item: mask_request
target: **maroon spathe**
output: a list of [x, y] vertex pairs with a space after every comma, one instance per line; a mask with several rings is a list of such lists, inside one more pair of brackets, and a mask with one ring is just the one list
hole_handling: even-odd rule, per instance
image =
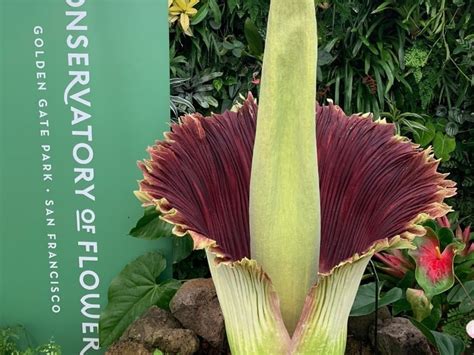
[[[421, 213], [427, 213], [434, 217], [445, 214], [446, 209], [441, 207], [443, 199], [454, 194], [454, 184], [436, 171], [437, 163], [410, 143], [393, 136], [394, 128], [392, 124], [379, 124], [358, 115], [346, 116], [337, 105], [317, 106], [317, 141], [321, 207], [321, 241], [320, 272], [329, 272], [333, 267], [357, 253], [361, 254], [377, 241], [399, 235], [409, 230], [414, 219]], [[140, 164], [145, 178], [140, 184], [141, 190], [157, 201], [166, 198], [165, 210], [175, 209], [165, 219], [180, 226], [181, 230], [189, 230], [216, 241], [219, 248], [230, 260], [239, 260], [245, 257], [250, 258], [250, 240], [248, 211], [251, 163], [256, 124], [257, 106], [250, 95], [239, 111], [206, 117], [196, 114], [184, 117], [180, 125], [174, 124], [166, 140], [149, 149], [150, 160]], [[288, 243], [298, 243], [298, 235], [288, 235]]]

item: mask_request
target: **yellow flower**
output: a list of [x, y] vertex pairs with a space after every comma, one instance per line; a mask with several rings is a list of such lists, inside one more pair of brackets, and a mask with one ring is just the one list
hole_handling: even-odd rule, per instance
[[179, 18], [179, 23], [185, 34], [192, 36], [192, 31], [190, 27], [190, 17], [192, 17], [198, 12], [194, 7], [200, 0], [168, 0], [169, 10], [169, 22], [172, 23], [176, 22]]

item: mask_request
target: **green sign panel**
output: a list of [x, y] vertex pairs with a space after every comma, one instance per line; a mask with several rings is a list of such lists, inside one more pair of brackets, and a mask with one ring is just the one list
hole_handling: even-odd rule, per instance
[[62, 347], [64, 354], [98, 354], [98, 318], [107, 301], [107, 289], [110, 282], [128, 262], [147, 251], [168, 246], [132, 238], [126, 235], [143, 211], [133, 194], [141, 175], [135, 163], [146, 156], [145, 149], [166, 130], [169, 104], [167, 0], [0, 0], [0, 315], [0, 326], [20, 324], [26, 327], [33, 342], [37, 344], [48, 342], [52, 336]]

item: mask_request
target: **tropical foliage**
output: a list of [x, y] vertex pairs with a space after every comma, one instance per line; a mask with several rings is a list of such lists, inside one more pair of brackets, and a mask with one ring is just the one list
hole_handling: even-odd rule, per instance
[[62, 355], [61, 347], [51, 339], [48, 343], [37, 346], [33, 345], [31, 339], [31, 335], [29, 335], [27, 329], [20, 325], [5, 327], [0, 328], [0, 355], [38, 355], [42, 354], [49, 355]]
[[455, 220], [456, 214], [451, 216], [453, 224], [445, 217], [426, 222], [427, 236], [418, 239], [418, 249], [411, 251], [393, 251], [376, 254], [377, 265], [382, 279], [384, 292], [391, 293], [397, 292], [400, 296], [393, 300], [392, 310], [394, 314], [403, 314], [413, 317], [415, 323], [422, 331], [435, 332], [442, 332], [451, 337], [451, 341], [455, 343], [462, 341], [467, 348], [472, 344], [472, 339], [467, 335], [466, 326], [474, 318], [474, 235], [470, 231], [470, 227], [461, 228], [459, 221]]
[[[436, 157], [444, 159], [440, 169], [449, 173], [458, 184], [458, 197], [449, 202], [474, 224], [474, 161], [473, 64], [473, 25], [471, 19], [472, 3], [467, 1], [435, 2], [428, 0], [335, 1], [316, 1], [317, 9], [319, 45], [318, 68], [318, 98], [322, 102], [329, 97], [349, 114], [355, 112], [375, 112], [375, 118], [382, 116], [396, 125], [398, 132], [411, 138], [424, 147], [433, 146]], [[176, 80], [186, 80], [185, 87], [172, 86], [172, 91], [178, 101], [173, 116], [197, 110], [202, 113], [221, 112], [231, 107], [233, 102], [250, 90], [257, 98], [269, 1], [243, 0], [202, 0], [194, 6], [199, 11], [190, 23], [195, 36], [186, 36], [178, 25], [171, 25], [171, 76]]]
[[171, 241], [171, 249], [167, 250], [168, 258], [167, 261], [160, 251], [152, 251], [141, 256], [131, 262], [114, 278], [109, 287], [108, 294], [108, 303], [101, 315], [99, 324], [100, 330], [100, 343], [103, 348], [109, 346], [120, 337], [129, 325], [152, 306], [157, 306], [163, 309], [169, 310], [169, 302], [181, 285], [181, 281], [171, 278], [166, 274], [167, 262], [171, 262], [173, 273], [186, 274], [187, 270], [183, 271], [181, 266], [176, 267], [179, 263], [186, 260], [193, 248], [192, 240], [188, 237], [179, 238], [172, 238], [171, 230], [172, 226], [160, 219], [159, 213], [153, 208], [146, 208], [143, 216], [131, 230], [130, 235], [135, 238], [147, 240], [160, 240], [167, 239]]

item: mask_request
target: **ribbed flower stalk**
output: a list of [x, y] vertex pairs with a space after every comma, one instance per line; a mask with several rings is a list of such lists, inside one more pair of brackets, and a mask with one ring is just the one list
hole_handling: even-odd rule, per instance
[[315, 8], [313, 0], [271, 0], [263, 67], [258, 118], [251, 174], [250, 197], [250, 213], [251, 257], [259, 262], [271, 279], [280, 299], [282, 315], [289, 332], [293, 332], [302, 310], [306, 295], [317, 280], [319, 260], [320, 228], [319, 205], [319, 188], [317, 162], [315, 117], [317, 42]]

